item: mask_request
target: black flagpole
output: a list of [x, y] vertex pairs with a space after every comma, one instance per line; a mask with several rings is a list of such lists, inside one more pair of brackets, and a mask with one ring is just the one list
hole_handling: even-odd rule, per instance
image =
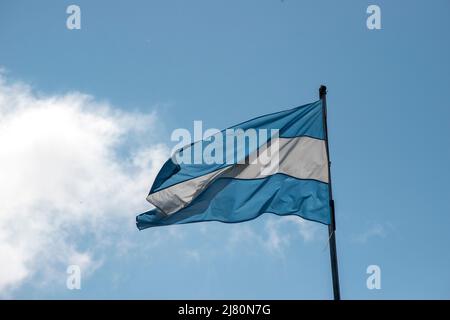
[[330, 254], [333, 286], [334, 300], [340, 300], [340, 291], [338, 269], [335, 232], [336, 228], [335, 219], [335, 207], [332, 192], [331, 169], [330, 171], [331, 163], [329, 153], [328, 137], [327, 120], [327, 108], [326, 97], [327, 89], [325, 85], [321, 85], [319, 92], [319, 96], [322, 101], [323, 115], [323, 121], [325, 137], [327, 158], [328, 158], [328, 166], [329, 188], [329, 195], [330, 203], [329, 201], [331, 216], [331, 222], [328, 226], [329, 240]]

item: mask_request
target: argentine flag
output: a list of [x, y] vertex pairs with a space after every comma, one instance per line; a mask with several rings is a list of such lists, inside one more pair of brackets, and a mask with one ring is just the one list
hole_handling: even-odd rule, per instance
[[218, 221], [228, 223], [233, 223], [251, 220], [264, 213], [271, 213], [279, 215], [296, 215], [308, 220], [316, 221], [325, 224], [330, 224], [331, 216], [330, 211], [328, 157], [325, 138], [324, 117], [324, 109], [321, 100], [291, 109], [259, 117], [215, 133], [205, 139], [194, 142], [179, 149], [173, 155], [163, 166], [156, 178], [147, 199], [156, 208], [136, 216], [137, 227], [141, 230], [149, 227], [207, 221]]

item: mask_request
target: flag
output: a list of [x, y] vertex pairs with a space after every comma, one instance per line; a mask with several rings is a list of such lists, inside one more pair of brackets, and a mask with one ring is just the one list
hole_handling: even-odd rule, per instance
[[287, 215], [296, 215], [306, 219], [329, 225], [331, 221], [329, 190], [329, 181], [328, 160], [322, 100], [299, 107], [258, 117], [218, 132], [210, 136], [187, 145], [177, 150], [165, 163], [155, 179], [147, 199], [156, 208], [136, 216], [137, 227], [141, 230], [149, 227], [207, 221], [218, 221], [228, 223], [233, 223], [251, 220], [264, 213], [270, 213], [282, 216]]

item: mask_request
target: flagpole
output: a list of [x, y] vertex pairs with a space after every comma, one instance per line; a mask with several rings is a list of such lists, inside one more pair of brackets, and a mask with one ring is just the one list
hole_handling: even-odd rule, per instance
[[331, 217], [330, 225], [328, 225], [329, 243], [331, 264], [332, 276], [333, 288], [334, 300], [340, 300], [340, 290], [339, 281], [338, 266], [336, 244], [335, 232], [336, 228], [335, 219], [335, 207], [332, 192], [331, 169], [330, 171], [331, 163], [329, 153], [328, 135], [327, 120], [327, 106], [326, 99], [327, 89], [325, 85], [321, 85], [319, 92], [319, 96], [322, 101], [323, 115], [323, 121], [325, 137], [326, 147], [326, 151], [328, 160], [329, 194], [329, 201]]

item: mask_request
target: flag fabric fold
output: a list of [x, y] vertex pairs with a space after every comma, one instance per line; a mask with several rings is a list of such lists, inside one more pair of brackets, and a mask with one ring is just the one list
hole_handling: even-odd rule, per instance
[[[190, 144], [177, 151], [163, 166], [153, 184], [147, 199], [156, 208], [136, 216], [137, 227], [141, 230], [150, 227], [206, 221], [217, 221], [229, 223], [241, 222], [253, 219], [264, 213], [271, 213], [279, 215], [296, 215], [308, 220], [330, 224], [328, 161], [323, 121], [323, 113], [322, 100], [313, 103], [256, 118], [218, 132], [210, 137]], [[186, 158], [191, 161], [179, 161]]]

